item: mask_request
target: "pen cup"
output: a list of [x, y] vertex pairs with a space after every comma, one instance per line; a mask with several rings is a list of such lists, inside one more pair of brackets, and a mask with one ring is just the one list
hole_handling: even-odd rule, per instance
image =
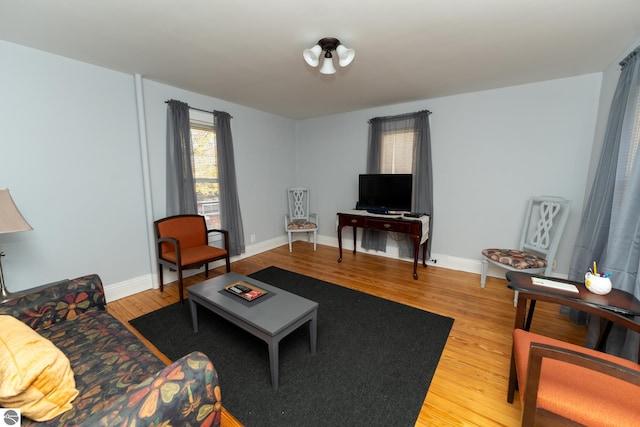
[[612, 283], [609, 277], [603, 277], [595, 275], [589, 272], [585, 273], [585, 285], [588, 290], [596, 294], [601, 295], [606, 295], [611, 291], [612, 287]]

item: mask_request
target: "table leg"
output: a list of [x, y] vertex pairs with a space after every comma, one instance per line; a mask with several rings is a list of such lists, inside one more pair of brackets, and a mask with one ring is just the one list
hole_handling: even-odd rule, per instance
[[339, 224], [338, 229], [338, 235], [339, 253], [339, 257], [337, 261], [339, 264], [342, 260], [342, 225]]
[[417, 267], [419, 254], [420, 240], [420, 236], [413, 236], [414, 244], [414, 263], [413, 276], [414, 280], [418, 279], [417, 271]]
[[357, 227], [355, 226], [353, 226], [353, 251], [354, 255], [356, 253], [356, 249], [357, 233]]
[[613, 325], [613, 321], [605, 320], [601, 319], [600, 326], [601, 332], [595, 347], [596, 350], [604, 352], [607, 340], [610, 333]]
[[513, 345], [512, 350], [510, 366], [510, 372], [508, 384], [508, 392], [507, 399], [508, 403], [513, 403], [514, 393], [518, 387], [516, 366]]
[[[277, 390], [279, 385], [279, 341], [284, 336], [277, 336], [266, 339], [268, 347], [270, 369], [272, 386], [273, 390]], [[309, 321], [310, 343], [310, 350], [311, 354], [316, 354], [317, 338], [317, 310], [316, 310]], [[285, 337], [288, 334], [284, 334]]]
[[423, 257], [423, 261], [422, 263], [425, 268], [427, 267], [427, 262], [426, 258], [427, 254], [427, 250], [428, 240], [422, 245], [423, 247], [422, 255]]
[[273, 390], [278, 390], [278, 380], [279, 352], [279, 341], [273, 340], [268, 343], [271, 378], [272, 386]]
[[189, 298], [190, 307], [190, 311], [191, 315], [193, 328], [195, 333], [199, 332], [198, 331], [198, 325], [197, 310], [197, 306], [193, 298]]
[[309, 323], [310, 345], [310, 351], [312, 355], [316, 355], [317, 337], [317, 312], [315, 312], [313, 317], [310, 321]]
[[[529, 306], [529, 318], [526, 317], [525, 313], [527, 306], [527, 295], [520, 293], [518, 299], [516, 309], [516, 313], [514, 325], [514, 329], [524, 328], [525, 330], [529, 330], [533, 314], [533, 310], [535, 307], [535, 299], [529, 302], [534, 304]], [[514, 393], [518, 386], [516, 367], [515, 361], [514, 348], [512, 343], [509, 379], [508, 382], [507, 402], [512, 403], [513, 401]]]
[[529, 303], [529, 309], [528, 313], [524, 327], [524, 330], [529, 331], [531, 325], [534, 312], [536, 304], [536, 300], [531, 300]]

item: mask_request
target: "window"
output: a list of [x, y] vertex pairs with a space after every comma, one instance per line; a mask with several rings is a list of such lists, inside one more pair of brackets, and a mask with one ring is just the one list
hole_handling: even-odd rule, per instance
[[415, 131], [399, 130], [397, 131], [390, 131], [382, 133], [381, 162], [381, 173], [396, 174], [403, 174], [412, 173], [413, 157], [415, 142]]
[[205, 217], [208, 229], [220, 229], [220, 191], [218, 177], [218, 164], [215, 132], [213, 126], [209, 124], [195, 120], [191, 120], [191, 138], [193, 154], [193, 170], [198, 213]]

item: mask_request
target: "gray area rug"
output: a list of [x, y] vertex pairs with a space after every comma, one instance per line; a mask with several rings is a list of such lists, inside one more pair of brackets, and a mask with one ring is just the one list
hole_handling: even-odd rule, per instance
[[129, 322], [173, 361], [194, 350], [202, 351], [211, 358], [219, 374], [223, 406], [246, 426], [414, 426], [453, 323], [453, 319], [403, 305], [275, 267], [270, 267], [249, 276], [319, 303], [317, 354], [312, 356], [309, 351], [309, 332], [306, 324], [280, 342], [279, 390], [275, 391], [271, 388], [267, 344], [204, 309], [199, 310], [199, 334], [194, 334], [191, 324], [188, 301], [182, 306], [177, 303]]

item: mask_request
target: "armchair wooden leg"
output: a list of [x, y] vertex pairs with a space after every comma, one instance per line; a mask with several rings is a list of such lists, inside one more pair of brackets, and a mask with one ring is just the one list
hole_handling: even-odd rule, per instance
[[160, 282], [159, 287], [161, 292], [163, 292], [163, 265], [161, 264], [159, 264], [159, 280]]
[[179, 296], [180, 304], [184, 304], [183, 287], [183, 278], [182, 269], [180, 268], [178, 268], [178, 276], [179, 292]]
[[230, 257], [227, 253], [226, 259], [225, 257], [226, 263], [226, 271], [228, 274], [231, 270], [230, 265]]

